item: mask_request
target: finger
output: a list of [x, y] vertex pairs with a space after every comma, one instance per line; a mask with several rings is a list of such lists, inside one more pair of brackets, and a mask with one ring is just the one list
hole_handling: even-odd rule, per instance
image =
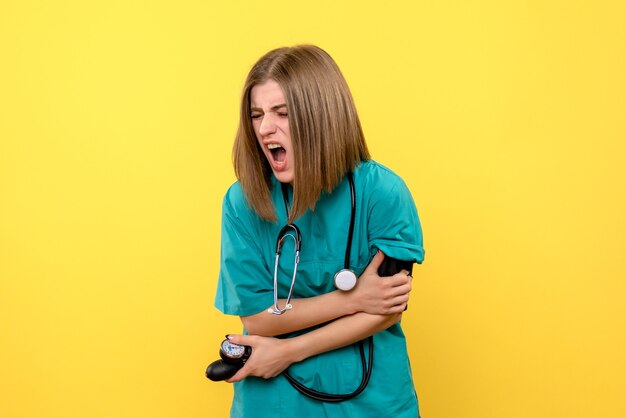
[[227, 339], [231, 342], [240, 345], [252, 346], [254, 342], [254, 338], [253, 336], [245, 335], [231, 334], [227, 334]]
[[390, 290], [390, 292], [388, 295], [389, 297], [394, 298], [403, 295], [408, 295], [412, 289], [410, 284], [407, 283], [400, 286], [397, 286]]
[[390, 314], [394, 314], [401, 313], [405, 311], [407, 306], [407, 303], [404, 303], [397, 305], [390, 309], [389, 312]]
[[408, 294], [404, 294], [404, 295], [399, 296], [393, 300], [392, 306], [397, 306], [406, 304], [409, 300], [409, 296]]
[[238, 370], [236, 374], [234, 375], [229, 379], [225, 380], [226, 382], [231, 383], [239, 382], [240, 381], [247, 377], [249, 373], [247, 368], [245, 366]]
[[403, 295], [398, 295], [385, 301], [383, 305], [386, 309], [390, 309], [398, 305], [405, 303], [407, 303], [409, 299], [409, 295], [407, 294], [401, 294]]
[[364, 273], [377, 273], [378, 269], [382, 263], [385, 257], [384, 253], [383, 252], [379, 250], [374, 256], [365, 270]]
[[409, 281], [413, 279], [413, 277], [410, 272], [406, 270], [403, 270], [397, 273], [393, 276], [391, 277], [400, 277]]
[[385, 281], [387, 281], [391, 287], [396, 287], [405, 285], [410, 283], [411, 280], [408, 275], [401, 273], [397, 273], [389, 278], [385, 278]]
[[409, 272], [406, 270], [404, 269], [399, 272], [393, 275], [392, 277], [399, 277], [404, 279], [409, 277]]
[[403, 295], [393, 300], [392, 304], [389, 309], [389, 313], [400, 313], [404, 311], [409, 301], [409, 296], [407, 295]]

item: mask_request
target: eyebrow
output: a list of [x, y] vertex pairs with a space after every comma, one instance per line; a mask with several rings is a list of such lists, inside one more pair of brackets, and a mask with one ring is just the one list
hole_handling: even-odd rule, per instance
[[[270, 110], [273, 111], [275, 111], [288, 106], [285, 104], [277, 104], [279, 105], [272, 106]], [[252, 107], [251, 106], [250, 111], [263, 111], [263, 109], [256, 107]]]

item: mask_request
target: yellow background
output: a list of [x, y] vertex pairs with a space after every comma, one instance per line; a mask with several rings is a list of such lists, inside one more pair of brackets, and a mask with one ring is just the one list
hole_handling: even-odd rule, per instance
[[430, 418], [589, 417], [626, 417], [626, 169], [626, 4], [616, 1], [448, 1], [351, 2], [60, 1], [1, 1], [0, 12], [0, 417], [7, 418], [221, 417], [227, 415], [232, 387], [207, 381], [203, 374], [225, 333], [240, 331], [239, 320], [222, 316], [212, 306], [218, 268], [221, 198], [234, 179], [230, 158], [242, 82], [253, 61], [272, 47], [302, 43], [320, 44], [336, 59], [351, 85], [373, 157], [398, 172], [411, 188], [423, 221], [427, 258], [416, 271], [411, 306], [403, 320], [423, 416]]

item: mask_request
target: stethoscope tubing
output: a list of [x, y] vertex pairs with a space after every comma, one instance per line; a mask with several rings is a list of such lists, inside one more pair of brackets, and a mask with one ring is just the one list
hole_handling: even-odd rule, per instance
[[[290, 303], [292, 296], [296, 278], [297, 270], [299, 262], [299, 258], [301, 242], [301, 234], [298, 228], [295, 224], [289, 224], [282, 228], [277, 239], [273, 281], [274, 287], [274, 307], [268, 309], [268, 312], [276, 315], [280, 315], [293, 307]], [[279, 260], [282, 246], [284, 241], [287, 237], [291, 237], [294, 241], [295, 245], [295, 249], [294, 266], [290, 288], [288, 294], [284, 308], [280, 308], [278, 305], [278, 278], [277, 276]], [[293, 229], [293, 233], [286, 232], [290, 229]]]
[[[302, 238], [298, 227], [294, 224], [288, 224], [282, 228], [277, 239], [275, 264], [274, 269], [274, 307], [268, 309], [268, 312], [279, 315], [292, 308], [290, 302], [295, 283], [297, 269]], [[361, 381], [356, 390], [350, 393], [344, 394], [332, 394], [321, 392], [305, 386], [294, 378], [285, 370], [282, 374], [293, 387], [299, 392], [313, 399], [324, 402], [335, 403], [346, 401], [355, 397], [364, 391], [369, 382], [373, 366], [373, 358], [374, 346], [373, 335], [367, 338], [369, 349], [368, 362], [365, 357], [364, 340], [359, 341], [359, 349], [363, 373]], [[278, 262], [283, 241], [287, 236], [291, 236], [295, 242], [296, 253], [292, 281], [284, 309], [278, 306], [277, 281]], [[356, 211], [356, 196], [354, 182], [352, 172], [347, 172], [350, 187], [351, 209], [350, 223], [344, 261], [344, 269], [349, 270], [350, 264], [351, 247], [353, 236]], [[287, 188], [286, 184], [282, 183], [282, 190], [287, 216], [289, 219], [289, 206]], [[295, 231], [293, 235], [287, 232], [291, 228]]]

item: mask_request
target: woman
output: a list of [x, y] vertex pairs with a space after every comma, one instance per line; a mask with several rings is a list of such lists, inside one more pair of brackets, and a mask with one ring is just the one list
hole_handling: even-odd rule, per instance
[[[421, 263], [423, 256], [421, 228], [411, 195], [403, 181], [388, 169], [370, 159], [353, 100], [343, 76], [331, 57], [318, 47], [304, 45], [270, 51], [257, 62], [248, 75], [243, 92], [239, 127], [234, 146], [234, 165], [238, 180], [227, 192], [223, 204], [221, 267], [215, 304], [223, 313], [240, 316], [247, 335], [228, 335], [230, 342], [253, 347], [250, 359], [230, 380], [235, 388], [231, 417], [280, 417], [298, 415], [308, 417], [419, 417], [404, 335], [399, 322], [409, 298], [411, 278], [407, 269], [382, 279], [377, 272], [385, 257]], [[343, 402], [326, 402], [313, 399], [295, 390], [281, 373], [287, 370], [294, 380], [314, 390], [332, 394], [353, 394], [367, 370], [362, 367], [359, 341], [374, 335], [372, 378], [362, 392]], [[355, 287], [347, 292], [334, 288], [334, 274], [345, 267], [347, 257], [349, 268], [360, 275]], [[295, 224], [301, 237], [299, 263], [295, 264], [295, 228], [288, 226], [278, 262], [276, 258], [277, 239], [284, 225]]]

